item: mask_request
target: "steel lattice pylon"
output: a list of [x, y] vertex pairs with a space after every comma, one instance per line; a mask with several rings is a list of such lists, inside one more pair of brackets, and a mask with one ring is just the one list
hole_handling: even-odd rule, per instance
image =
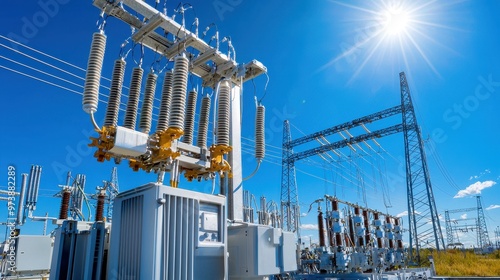
[[113, 213], [113, 202], [119, 192], [119, 188], [117, 171], [117, 167], [113, 167], [111, 176], [110, 181], [106, 181], [104, 182], [105, 186], [106, 191], [107, 189], [108, 195], [108, 202], [109, 200], [107, 211], [107, 215], [106, 215], [108, 220], [111, 221]]
[[293, 154], [293, 149], [291, 145], [290, 146], [291, 138], [290, 125], [288, 120], [284, 121], [283, 135], [282, 170], [281, 197], [281, 203], [282, 221], [283, 229], [293, 232], [296, 232], [299, 239], [300, 239], [299, 219], [300, 211], [298, 203], [298, 196], [295, 172], [295, 165], [294, 161], [290, 159]]
[[484, 248], [490, 246], [491, 246], [491, 242], [489, 238], [487, 227], [485, 219], [480, 196], [477, 196], [477, 210], [478, 216], [477, 221], [478, 225], [477, 236], [478, 244], [479, 248]]
[[410, 261], [420, 263], [420, 249], [424, 244], [434, 247], [439, 250], [445, 249], [438, 213], [436, 207], [423, 144], [420, 129], [418, 125], [405, 73], [401, 71], [400, 76], [401, 102], [405, 152], [408, 209], [409, 225], [409, 255]]
[[445, 213], [445, 220], [446, 230], [447, 242], [448, 246], [449, 246], [454, 243], [453, 229], [451, 223], [450, 215], [448, 210], [446, 210]]

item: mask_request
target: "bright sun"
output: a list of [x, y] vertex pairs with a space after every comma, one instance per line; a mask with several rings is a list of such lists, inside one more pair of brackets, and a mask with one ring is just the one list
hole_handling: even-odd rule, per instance
[[400, 7], [401, 8], [387, 8], [382, 14], [382, 25], [386, 35], [400, 35], [403, 33], [408, 32], [409, 25], [410, 21], [410, 14], [406, 11]]
[[424, 1], [398, 0], [358, 0], [359, 5], [352, 4], [347, 1], [331, 1], [350, 10], [346, 14], [353, 18], [354, 33], [351, 38], [347, 37], [340, 45], [342, 52], [320, 67], [320, 71], [335, 64], [352, 66], [353, 74], [348, 83], [352, 82], [369, 63], [381, 63], [381, 61], [392, 61], [396, 64], [405, 63], [403, 68], [410, 72], [410, 58], [420, 57], [436, 75], [440, 75], [425, 51], [430, 48], [423, 48], [430, 43], [447, 48], [427, 32], [432, 29], [434, 36], [438, 29], [448, 29], [451, 28], [441, 23], [442, 18], [436, 16], [441, 9], [443, 5], [450, 6], [446, 4], [439, 4], [437, 0]]

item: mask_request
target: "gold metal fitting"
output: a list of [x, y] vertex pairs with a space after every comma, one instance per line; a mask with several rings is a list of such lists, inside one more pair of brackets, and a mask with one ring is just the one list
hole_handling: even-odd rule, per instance
[[153, 152], [153, 161], [156, 162], [165, 160], [169, 158], [174, 159], [180, 155], [180, 152], [172, 152], [171, 146], [173, 141], [180, 138], [184, 133], [182, 129], [176, 128], [169, 128], [157, 133], [158, 143], [159, 148]]
[[98, 132], [100, 136], [96, 138], [94, 137], [90, 137], [91, 143], [87, 145], [90, 147], [97, 147], [98, 149], [94, 154], [94, 156], [98, 162], [102, 162], [105, 160], [110, 160], [111, 156], [107, 151], [113, 148], [114, 144], [114, 140], [116, 133], [116, 127], [112, 126], [105, 126]]
[[221, 145], [212, 145], [210, 148], [210, 153], [211, 161], [210, 168], [209, 170], [213, 172], [221, 171], [222, 172], [229, 172], [231, 171], [231, 167], [229, 163], [224, 159], [224, 155], [228, 154], [232, 149], [232, 147], [231, 146]]

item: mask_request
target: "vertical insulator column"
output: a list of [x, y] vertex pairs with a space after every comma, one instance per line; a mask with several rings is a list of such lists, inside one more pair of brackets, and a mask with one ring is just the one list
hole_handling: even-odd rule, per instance
[[351, 215], [349, 215], [349, 239], [350, 239], [348, 243], [349, 243], [351, 247], [355, 247], [355, 242], [354, 229], [354, 225], [353, 216]]
[[336, 200], [332, 200], [331, 202], [332, 206], [332, 210], [334, 211], [338, 211], [338, 201]]
[[335, 235], [335, 240], [336, 244], [334, 245], [338, 246], [342, 246], [342, 238], [341, 233], [336, 232]]
[[189, 93], [187, 99], [187, 104], [185, 120], [185, 125], [184, 123], [185, 130], [184, 135], [182, 141], [183, 142], [190, 145], [193, 143], [194, 131], [194, 125], [196, 109], [197, 97], [197, 91], [193, 89]]
[[368, 210], [364, 209], [362, 213], [363, 213], [364, 222], [365, 232], [365, 243], [367, 246], [370, 242], [370, 231], [369, 222], [368, 218], [369, 218]]
[[24, 221], [23, 222], [24, 205], [26, 193], [27, 182], [27, 178], [28, 174], [24, 173], [22, 173], [21, 189], [20, 194], [19, 200], [19, 204], [16, 223], [18, 225], [22, 225]]
[[374, 213], [374, 224], [376, 227], [376, 231], [377, 247], [379, 248], [383, 248], [382, 239], [382, 233], [380, 228], [381, 224], [380, 220], [379, 219], [379, 213], [375, 212]]
[[69, 189], [65, 188], [67, 189], [63, 190], [60, 209], [59, 218], [60, 219], [64, 220], [68, 218], [68, 212], [71, 194], [71, 190], [70, 192]]
[[82, 107], [85, 112], [91, 114], [97, 111], [98, 104], [99, 98], [99, 93], [100, 81], [105, 49], [106, 43], [106, 35], [100, 32], [95, 32], [93, 36], [88, 62], [85, 82], [84, 87]]
[[255, 131], [255, 157], [258, 161], [262, 161], [265, 155], [265, 107], [262, 105], [258, 105], [257, 107]]
[[123, 58], [115, 60], [112, 76], [108, 105], [105, 117], [104, 126], [116, 126], [117, 124], [119, 111], [121, 100], [122, 89], [126, 63]]
[[218, 96], [217, 113], [217, 127], [216, 131], [217, 135], [216, 145], [229, 146], [229, 130], [230, 108], [230, 93], [231, 89], [230, 84], [228, 80], [225, 80], [220, 83]]
[[36, 169], [35, 185], [34, 186], [33, 199], [34, 205], [33, 210], [35, 210], [38, 197], [39, 190], [40, 184], [41, 175], [42, 171], [42, 167], [41, 166], [37, 166]]
[[128, 100], [127, 107], [124, 120], [124, 127], [134, 130], [136, 125], [137, 112], [138, 108], [141, 86], [143, 75], [144, 70], [140, 67], [135, 67], [133, 70], [129, 90], [129, 95]]
[[175, 58], [173, 76], [172, 97], [168, 127], [170, 129], [175, 129], [182, 135], [184, 128], [185, 109], [186, 99], [186, 94], [189, 62], [188, 58], [184, 55], [180, 55]]
[[398, 218], [394, 220], [395, 226], [395, 230], [394, 228], [395, 233], [395, 237], [397, 245], [397, 248], [402, 250], [403, 248], [402, 236], [400, 223], [400, 219]]
[[325, 242], [324, 231], [324, 227], [323, 214], [320, 210], [318, 216], [318, 222], [319, 240], [319, 245], [320, 247], [324, 247], [326, 246]]
[[389, 216], [386, 216], [386, 227], [387, 237], [389, 240], [389, 247], [390, 249], [394, 249], [394, 236], [392, 232], [393, 228], [392, 226], [391, 219]]
[[144, 133], [149, 134], [150, 130], [151, 130], [152, 116], [153, 104], [155, 95], [156, 87], [157, 75], [150, 71], [147, 78], [144, 96], [139, 124], [140, 131]]
[[172, 87], [173, 73], [170, 71], [165, 73], [162, 90], [162, 95], [159, 114], [156, 131], [159, 132], [167, 129], [169, 120], [171, 102], [172, 98]]
[[327, 229], [329, 241], [329, 247], [334, 246], [334, 242], [333, 225], [333, 220], [332, 218], [328, 218], [327, 223]]
[[97, 198], [96, 216], [95, 221], [98, 222], [104, 221], [104, 217], [103, 214], [104, 212], [105, 196], [104, 194], [100, 193]]
[[211, 102], [210, 97], [206, 96], [202, 98], [199, 122], [198, 129], [197, 142], [197, 146], [203, 149], [207, 147], [207, 137], [209, 122], [210, 108]]

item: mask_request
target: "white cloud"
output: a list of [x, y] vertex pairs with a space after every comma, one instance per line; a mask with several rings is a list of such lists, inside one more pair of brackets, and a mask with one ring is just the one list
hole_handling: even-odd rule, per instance
[[408, 216], [408, 211], [404, 211], [400, 213], [395, 216], [397, 217], [400, 218], [398, 217]]
[[480, 194], [482, 190], [491, 187], [497, 183], [493, 181], [486, 181], [482, 182], [478, 181], [475, 183], [470, 185], [466, 188], [464, 190], [460, 190], [454, 197], [455, 198], [460, 198], [473, 195]]
[[467, 219], [467, 213], [466, 213], [462, 215], [459, 217], [462, 219]]
[[490, 206], [486, 208], [486, 210], [490, 210], [500, 208], [500, 205], [490, 205]]
[[302, 212], [301, 217], [303, 217], [307, 216], [308, 213], [303, 213]]
[[487, 174], [489, 174], [492, 172], [488, 169], [485, 169], [482, 173], [481, 171], [479, 175], [476, 175], [470, 176], [469, 180], [478, 179], [483, 176]]
[[316, 230], [318, 229], [318, 225], [316, 224], [303, 224], [299, 227], [302, 229], [307, 230]]
[[[408, 216], [408, 211], [406, 210], [396, 215], [396, 217], [401, 218], [399, 217]], [[422, 213], [417, 211], [416, 211], [414, 212], [416, 215], [420, 215]]]

